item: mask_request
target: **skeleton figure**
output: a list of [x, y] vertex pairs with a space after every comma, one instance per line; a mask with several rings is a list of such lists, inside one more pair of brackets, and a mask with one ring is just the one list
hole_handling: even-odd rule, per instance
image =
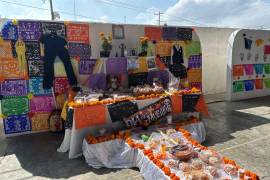
[[267, 60], [267, 55], [265, 55], [263, 57], [265, 63]]
[[256, 54], [254, 60], [255, 58], [255, 62], [257, 62], [259, 59], [259, 54], [258, 53]]
[[244, 59], [244, 53], [240, 53], [240, 58], [242, 62]]
[[251, 58], [252, 54], [249, 52], [247, 55], [247, 60], [249, 61]]
[[15, 44], [15, 47], [18, 59], [18, 61], [19, 71], [24, 73], [24, 75], [26, 74], [25, 69], [26, 71], [26, 63], [25, 50], [26, 52], [25, 43], [20, 39], [19, 38]]

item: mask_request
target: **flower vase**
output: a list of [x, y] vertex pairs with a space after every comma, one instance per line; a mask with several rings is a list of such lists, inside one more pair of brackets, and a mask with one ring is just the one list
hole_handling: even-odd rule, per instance
[[142, 50], [140, 54], [139, 52], [139, 56], [147, 56], [147, 51], [148, 45], [142, 45], [141, 50]]
[[110, 51], [100, 51], [100, 57], [110, 57]]

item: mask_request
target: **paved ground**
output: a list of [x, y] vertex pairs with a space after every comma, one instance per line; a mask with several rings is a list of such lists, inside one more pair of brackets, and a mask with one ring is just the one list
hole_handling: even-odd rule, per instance
[[[236, 160], [240, 165], [257, 173], [264, 179], [270, 179], [270, 97], [259, 98], [250, 100], [231, 103], [219, 102], [212, 102], [216, 98], [211, 96], [208, 100], [210, 102], [209, 109], [213, 119], [206, 119], [207, 127], [207, 140], [204, 144], [213, 148], [232, 159]], [[11, 179], [64, 179], [68, 178], [73, 179], [108, 179], [112, 180], [117, 179], [142, 179], [137, 169], [124, 169], [120, 170], [102, 169], [96, 170], [87, 166], [83, 158], [72, 160], [67, 160], [67, 154], [56, 153], [56, 148], [60, 145], [62, 137], [57, 134], [45, 133], [29, 135], [4, 139], [0, 135], [0, 180]]]

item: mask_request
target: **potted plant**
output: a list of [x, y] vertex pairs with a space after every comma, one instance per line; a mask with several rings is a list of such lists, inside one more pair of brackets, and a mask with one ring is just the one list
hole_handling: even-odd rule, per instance
[[110, 56], [110, 52], [112, 49], [112, 33], [107, 33], [106, 36], [104, 32], [100, 32], [99, 34], [100, 38], [102, 41], [101, 48], [102, 46], [102, 51], [100, 51], [100, 57], [108, 57]]
[[147, 37], [140, 37], [141, 51], [139, 55], [140, 56], [147, 56], [148, 42], [149, 38]]

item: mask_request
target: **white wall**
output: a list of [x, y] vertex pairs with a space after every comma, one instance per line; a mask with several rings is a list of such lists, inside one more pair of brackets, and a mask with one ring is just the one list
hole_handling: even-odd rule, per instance
[[201, 27], [196, 27], [195, 30], [199, 37], [201, 43], [202, 49], [202, 74], [203, 92], [206, 94], [226, 93], [226, 85], [227, 71], [226, 73], [228, 58], [228, 40], [231, 34], [236, 29], [228, 28], [223, 28]]
[[[270, 58], [269, 54], [266, 55], [266, 59], [264, 61], [264, 47], [265, 45], [269, 46], [270, 44], [269, 40], [270, 34], [270, 30], [253, 30], [241, 29], [243, 30], [236, 31], [231, 35], [230, 40], [231, 45], [229, 50], [230, 56], [228, 62], [228, 69], [227, 76], [228, 74], [227, 91], [227, 100], [238, 100], [252, 98], [270, 95], [270, 89], [266, 87], [263, 82], [263, 89], [256, 89], [255, 86], [253, 90], [247, 91], [246, 90], [239, 92], [233, 92], [233, 82], [239, 81], [250, 80], [270, 78], [270, 74], [266, 74], [263, 69], [263, 73], [257, 75], [253, 67], [253, 75], [247, 75], [244, 70], [243, 76], [233, 77], [233, 65], [260, 64], [266, 65], [270, 63]], [[244, 45], [244, 33], [248, 39], [252, 40], [251, 49], [246, 49]], [[262, 45], [257, 45], [256, 42], [258, 40], [263, 40]], [[244, 55], [241, 61], [240, 54]], [[250, 59], [247, 59], [248, 55], [250, 55]], [[256, 61], [255, 58], [257, 55], [258, 59]]]

